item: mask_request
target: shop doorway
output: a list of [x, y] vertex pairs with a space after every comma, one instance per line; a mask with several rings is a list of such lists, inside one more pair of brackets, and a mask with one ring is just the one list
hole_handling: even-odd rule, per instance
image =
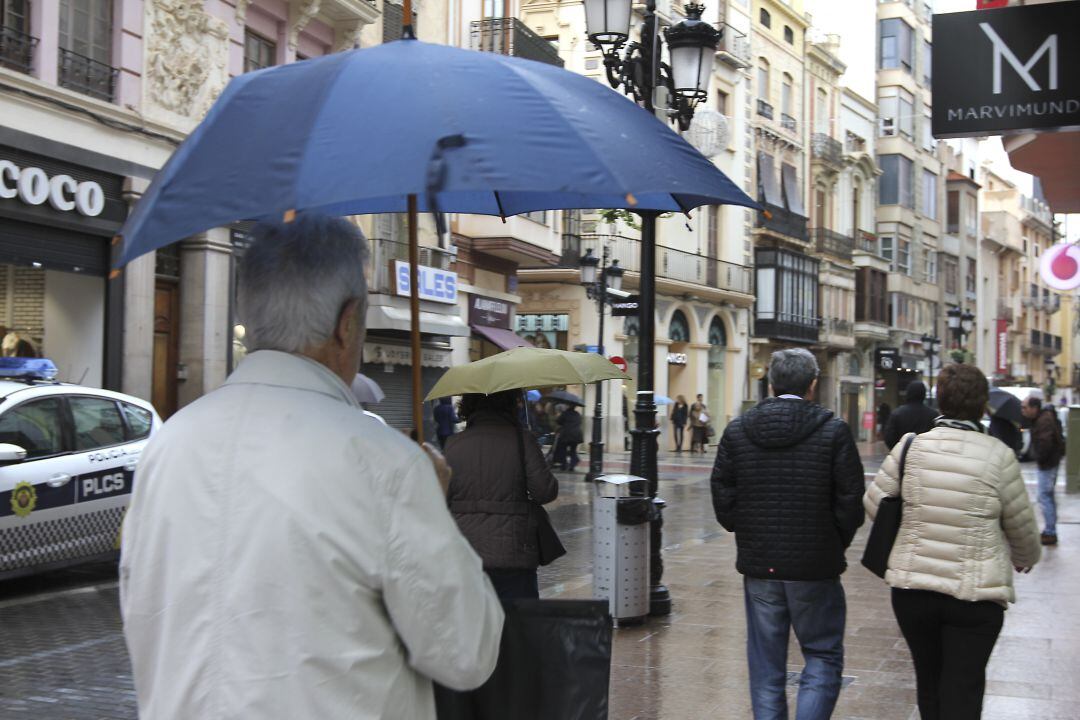
[[727, 422], [726, 405], [726, 381], [725, 362], [727, 351], [727, 343], [726, 332], [720, 317], [714, 317], [711, 322], [708, 334], [709, 349], [708, 354], [708, 386], [707, 403], [711, 411], [713, 426], [717, 433], [721, 433]]
[[177, 374], [179, 351], [179, 286], [175, 282], [158, 279], [155, 287], [153, 357], [152, 394], [151, 401], [162, 418], [167, 418], [177, 410]]

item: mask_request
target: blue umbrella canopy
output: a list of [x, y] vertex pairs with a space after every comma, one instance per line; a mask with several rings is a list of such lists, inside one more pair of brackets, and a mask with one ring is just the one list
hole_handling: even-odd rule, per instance
[[407, 196], [418, 195], [418, 210], [509, 216], [535, 210], [578, 208], [616, 208], [683, 212], [702, 205], [728, 204], [758, 206], [707, 159], [655, 117], [595, 80], [543, 63], [422, 42], [409, 39], [245, 74], [232, 81], [204, 119], [158, 174], [121, 231], [124, 243], [119, 265], [192, 234], [240, 220], [281, 218], [291, 211], [315, 211], [337, 215], [407, 211]]

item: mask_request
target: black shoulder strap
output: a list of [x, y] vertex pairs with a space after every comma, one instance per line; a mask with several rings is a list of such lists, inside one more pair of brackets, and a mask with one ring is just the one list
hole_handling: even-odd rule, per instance
[[899, 488], [902, 488], [902, 484], [905, 471], [907, 453], [916, 435], [915, 433], [911, 433], [905, 438], [900, 457], [899, 462], [898, 491], [899, 496]]

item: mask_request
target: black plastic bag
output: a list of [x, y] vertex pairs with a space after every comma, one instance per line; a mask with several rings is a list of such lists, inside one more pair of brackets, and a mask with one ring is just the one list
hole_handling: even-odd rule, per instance
[[435, 693], [438, 720], [605, 720], [608, 716], [608, 689], [610, 676], [612, 624], [607, 601], [577, 600], [515, 600], [503, 602], [506, 616], [497, 666], [490, 679], [479, 689], [467, 692], [456, 692], [436, 685]]

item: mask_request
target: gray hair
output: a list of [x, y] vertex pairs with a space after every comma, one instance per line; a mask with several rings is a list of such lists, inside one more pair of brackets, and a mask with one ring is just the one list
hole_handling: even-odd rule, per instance
[[343, 306], [352, 299], [362, 300], [361, 311], [366, 306], [367, 290], [364, 268], [368, 258], [367, 241], [356, 226], [342, 219], [307, 213], [298, 215], [292, 222], [261, 223], [253, 229], [254, 240], [239, 262], [237, 305], [238, 316], [245, 328], [245, 345], [250, 351], [269, 349], [295, 353], [319, 346], [332, 337]]
[[812, 353], [803, 348], [792, 348], [774, 352], [771, 357], [769, 372], [769, 382], [773, 388], [775, 395], [790, 394], [804, 396], [819, 373], [819, 368], [816, 360]]

